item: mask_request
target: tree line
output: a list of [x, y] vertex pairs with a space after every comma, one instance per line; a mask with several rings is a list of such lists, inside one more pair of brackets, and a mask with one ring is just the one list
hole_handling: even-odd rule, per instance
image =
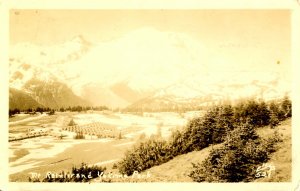
[[9, 117], [13, 117], [16, 114], [20, 114], [21, 112], [27, 114], [36, 114], [37, 112], [41, 113], [41, 114], [45, 112], [49, 114], [50, 115], [55, 114], [56, 111], [64, 112], [68, 111], [73, 112], [82, 112], [90, 110], [99, 111], [108, 110], [110, 109], [106, 106], [72, 106], [67, 107], [61, 107], [58, 109], [51, 108], [47, 107], [40, 107], [24, 109], [15, 108], [13, 109], [9, 109]]

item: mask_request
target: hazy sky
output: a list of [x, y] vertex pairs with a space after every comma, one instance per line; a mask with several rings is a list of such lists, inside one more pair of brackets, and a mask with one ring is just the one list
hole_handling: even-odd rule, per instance
[[230, 62], [233, 66], [243, 65], [243, 68], [254, 66], [260, 70], [267, 70], [271, 67], [276, 67], [283, 71], [289, 72], [291, 62], [290, 53], [291, 49], [290, 34], [290, 12], [283, 10], [10, 10], [10, 43], [14, 44], [22, 42], [28, 42], [40, 44], [54, 44], [66, 41], [77, 35], [81, 34], [88, 40], [94, 42], [109, 42], [119, 38], [131, 31], [145, 27], [150, 27], [163, 32], [175, 32], [188, 35], [200, 42], [207, 49], [215, 53], [209, 56], [216, 56], [215, 63], [222, 65]]
[[131, 30], [145, 26], [150, 26], [162, 31], [166, 31], [183, 32], [192, 35], [202, 41], [215, 42], [234, 42], [248, 44], [257, 44], [262, 43], [288, 47], [290, 44], [290, 11], [276, 10], [195, 10], [12, 10], [10, 13], [10, 25], [11, 43], [16, 43], [22, 41], [27, 41], [41, 43], [54, 43], [58, 41], [64, 41], [75, 35], [82, 34], [90, 40], [94, 41], [118, 37]]

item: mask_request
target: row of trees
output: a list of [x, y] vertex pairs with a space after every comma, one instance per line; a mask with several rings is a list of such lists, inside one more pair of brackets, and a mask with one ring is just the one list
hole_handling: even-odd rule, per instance
[[146, 112], [174, 112], [181, 113], [189, 111], [201, 110], [207, 108], [204, 106], [200, 106], [197, 104], [192, 104], [187, 106], [185, 105], [177, 105], [167, 106], [160, 104], [162, 105], [156, 106], [151, 106], [153, 105], [142, 107], [134, 106], [128, 107], [124, 109], [123, 109], [120, 111], [127, 112], [137, 112], [141, 113]]
[[268, 125], [273, 128], [282, 120], [291, 117], [292, 113], [291, 102], [287, 96], [282, 100], [266, 104], [264, 101], [258, 101], [252, 100], [240, 103], [234, 106], [230, 105], [225, 105], [215, 106], [210, 109], [202, 116], [191, 120], [183, 130], [173, 132], [169, 141], [162, 140], [161, 138], [154, 138], [148, 139], [144, 142], [137, 145], [131, 150], [126, 153], [124, 158], [118, 165], [119, 171], [128, 175], [130, 175], [136, 170], [141, 171], [172, 159], [173, 157], [193, 151], [202, 149], [210, 145], [224, 142], [226, 138], [231, 132], [240, 127], [243, 126], [256, 128]]
[[27, 114], [36, 114], [37, 112], [42, 113], [46, 112], [50, 115], [56, 114], [55, 113], [55, 109], [52, 109], [48, 107], [38, 107], [34, 109], [32, 108], [30, 108], [25, 110], [21, 110], [17, 108], [13, 109], [9, 109], [9, 117], [11, 117], [15, 115], [16, 114], [21, 114], [19, 113], [23, 112]]
[[62, 107], [58, 110], [62, 112], [69, 111], [75, 112], [76, 111], [78, 112], [91, 110], [98, 111], [108, 110], [110, 109], [106, 106], [76, 106], [70, 107], [71, 106], [67, 107]]
[[18, 109], [20, 108], [9, 109], [9, 117], [13, 117], [15, 114], [19, 114], [22, 112], [23, 112], [27, 114], [36, 114], [37, 112], [41, 113], [48, 112], [48, 114], [55, 114], [55, 111], [66, 112], [64, 111], [79, 112], [91, 110], [98, 111], [109, 110], [109, 108], [105, 106], [93, 106], [95, 107], [87, 106], [72, 106], [74, 107], [68, 106], [70, 107], [62, 107], [58, 109], [55, 109], [47, 107], [27, 108], [29, 109], [24, 110]]

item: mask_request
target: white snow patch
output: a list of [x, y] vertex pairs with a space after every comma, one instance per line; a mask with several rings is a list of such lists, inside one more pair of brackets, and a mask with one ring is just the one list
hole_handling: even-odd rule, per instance
[[[110, 139], [86, 140], [78, 140], [66, 139], [60, 140], [58, 143], [55, 138], [51, 137], [44, 137], [42, 138], [38, 138], [42, 140], [40, 141], [42, 142], [35, 142], [31, 141], [34, 139], [28, 139], [20, 141], [21, 145], [19, 146], [10, 147], [12, 152], [16, 149], [20, 149], [24, 148], [28, 149], [29, 153], [29, 154], [13, 162], [9, 163], [10, 168], [9, 169], [9, 173], [11, 174], [23, 171], [24, 170], [32, 168], [38, 163], [34, 161], [32, 162], [29, 160], [36, 159], [51, 158], [58, 154], [63, 152], [67, 149], [77, 144], [85, 143], [98, 142], [106, 142], [113, 141]], [[47, 148], [39, 148], [44, 144], [49, 144], [53, 147]], [[29, 164], [24, 165], [22, 164], [27, 163]]]
[[111, 159], [113, 160], [109, 160], [101, 162], [95, 163], [94, 165], [100, 166], [105, 164], [109, 164], [117, 161], [120, 159]]
[[116, 147], [128, 145], [134, 144], [136, 142], [128, 142], [126, 143], [119, 144], [113, 145]]
[[9, 125], [13, 125], [28, 121], [34, 120], [47, 116], [47, 114], [43, 113], [45, 114], [43, 114], [36, 116], [32, 117], [28, 117], [28, 118], [16, 121], [10, 122], [9, 121]]

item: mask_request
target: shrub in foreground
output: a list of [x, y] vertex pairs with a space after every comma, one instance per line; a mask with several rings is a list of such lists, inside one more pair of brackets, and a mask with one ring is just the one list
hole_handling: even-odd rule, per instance
[[276, 132], [270, 139], [262, 139], [257, 135], [253, 126], [249, 124], [247, 124], [237, 128], [230, 133], [226, 139], [224, 146], [217, 149], [212, 150], [208, 157], [201, 163], [193, 164], [193, 169], [189, 175], [194, 181], [199, 182], [236, 182], [245, 181], [245, 182], [253, 180], [255, 177], [255, 173], [257, 166], [265, 162], [269, 159], [269, 155], [276, 150], [276, 143], [281, 140], [278, 134]]
[[161, 164], [169, 160], [169, 152], [170, 150], [168, 145], [166, 141], [162, 139], [158, 139], [152, 138], [141, 143], [133, 149], [125, 153], [125, 157], [118, 164], [119, 172], [123, 174], [131, 175], [134, 171], [136, 171], [140, 172], [153, 166]]

